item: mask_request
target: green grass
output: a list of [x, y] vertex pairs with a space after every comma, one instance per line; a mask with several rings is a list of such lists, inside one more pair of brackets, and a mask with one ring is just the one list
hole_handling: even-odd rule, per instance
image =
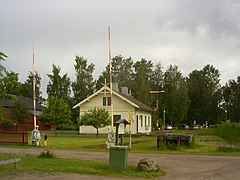
[[240, 152], [235, 151], [233, 152], [221, 152], [219, 151], [219, 147], [226, 144], [226, 141], [220, 137], [216, 135], [216, 129], [212, 128], [208, 129], [192, 130], [178, 130], [172, 131], [172, 132], [184, 134], [193, 134], [194, 136], [194, 142], [189, 145], [185, 145], [181, 146], [178, 149], [176, 146], [172, 145], [168, 146], [164, 144], [160, 145], [160, 149], [156, 149], [156, 138], [154, 137], [148, 137], [149, 141], [135, 144], [132, 145], [132, 150], [129, 151], [131, 152], [146, 153], [160, 153], [181, 154], [196, 154], [215, 155], [219, 155], [240, 156]]
[[75, 135], [77, 136], [52, 136], [48, 138], [48, 144], [49, 148], [58, 149], [63, 149], [67, 150], [69, 149], [74, 150], [85, 149], [85, 148], [98, 145], [99, 146], [104, 146], [106, 141], [106, 138], [100, 137], [101, 138], [97, 138], [94, 136], [79, 136]]
[[[240, 152], [223, 152], [225, 153], [219, 151], [219, 147], [228, 143], [225, 140], [218, 136], [215, 128], [208, 128], [210, 129], [190, 130], [176, 130], [171, 132], [186, 134], [194, 134], [194, 143], [188, 146], [182, 146], [179, 148], [174, 148], [174, 146], [157, 149], [156, 146], [156, 136], [132, 136], [132, 148], [128, 151], [131, 153], [168, 153], [194, 154], [227, 155], [240, 155]], [[82, 135], [77, 134], [77, 131], [63, 131], [63, 133], [60, 132], [56, 137], [53, 132], [46, 132], [48, 135], [48, 148], [51, 149], [77, 150], [86, 151], [107, 151], [106, 144], [107, 139], [107, 135], [102, 135], [98, 138], [94, 135], [90, 136]], [[21, 147], [34, 148], [43, 148], [41, 147], [37, 147], [30, 145], [26, 146], [18, 145], [0, 145], [1, 146]], [[129, 146], [129, 138], [127, 135], [124, 139], [124, 144]]]
[[[194, 142], [189, 145], [180, 146], [178, 149], [173, 145], [170, 146], [162, 144], [160, 149], [156, 149], [156, 136], [132, 136], [132, 147], [129, 151], [129, 153], [159, 153], [182, 154], [194, 154], [219, 155], [240, 156], [240, 151], [235, 151], [223, 152], [219, 150], [219, 147], [227, 143], [225, 140], [218, 136], [217, 137], [216, 129], [199, 129], [201, 130], [185, 131], [180, 130], [172, 131], [176, 133], [187, 134], [194, 134]], [[157, 177], [165, 174], [163, 172], [156, 172], [146, 173], [137, 171], [135, 166], [127, 166], [125, 170], [121, 173], [110, 171], [108, 169], [108, 164], [99, 162], [70, 159], [52, 158], [41, 158], [24, 155], [18, 155], [23, 160], [17, 165], [18, 171], [24, 171], [30, 169], [35, 171], [54, 172], [58, 172], [79, 173], [112, 176], [140, 177], [144, 178]], [[106, 147], [107, 136], [103, 135], [98, 138], [95, 136], [78, 135], [76, 131], [66, 131], [68, 132], [59, 133], [56, 137], [53, 132], [46, 132], [48, 135], [48, 148], [51, 149], [77, 150], [84, 151], [108, 151]], [[13, 165], [6, 165], [0, 167], [0, 178], [5, 173], [14, 171]], [[29, 145], [0, 145], [0, 147], [15, 147], [38, 148], [43, 148], [30, 145], [30, 142]], [[0, 154], [0, 160], [14, 158], [16, 155], [6, 154]], [[129, 138], [127, 135], [124, 139], [125, 146], [129, 144]]]
[[232, 122], [233, 123], [229, 123], [223, 122], [225, 123], [221, 123], [220, 125], [217, 129], [217, 134], [229, 143], [231, 144], [240, 145], [240, 123]]
[[[136, 167], [131, 166], [127, 166], [124, 171], [120, 172], [110, 171], [108, 168], [108, 164], [106, 163], [94, 161], [80, 160], [71, 159], [53, 158], [43, 158], [35, 157], [27, 155], [18, 155], [17, 157], [21, 157], [21, 163], [20, 161], [17, 165], [17, 169], [16, 171], [22, 171], [26, 170], [27, 171], [31, 170], [49, 172], [61, 172], [72, 173], [83, 174], [102, 175], [107, 176], [130, 177], [134, 177], [149, 178], [162, 176], [165, 174], [163, 171], [151, 172], [139, 172], [136, 168]], [[0, 178], [7, 174], [7, 173], [12, 172], [14, 171], [13, 164], [8, 164], [10, 165], [5, 165], [1, 166], [0, 171]], [[7, 159], [11, 158], [16, 156], [16, 155], [8, 154], [0, 154], [0, 160]]]

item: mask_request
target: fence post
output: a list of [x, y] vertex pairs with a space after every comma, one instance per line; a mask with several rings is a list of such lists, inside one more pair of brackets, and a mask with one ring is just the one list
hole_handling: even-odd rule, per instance
[[22, 132], [22, 143], [24, 146], [24, 132]]

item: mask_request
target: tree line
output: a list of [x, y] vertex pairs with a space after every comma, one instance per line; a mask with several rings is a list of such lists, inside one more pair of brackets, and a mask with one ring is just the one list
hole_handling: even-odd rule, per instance
[[[159, 94], [159, 117], [163, 117], [164, 111], [166, 116], [166, 122], [175, 125], [185, 123], [192, 124], [194, 121], [200, 124], [207, 122], [209, 124], [216, 124], [227, 120], [233, 122], [240, 122], [240, 75], [234, 79], [230, 79], [223, 87], [220, 83], [220, 72], [212, 65], [208, 64], [199, 70], [194, 70], [186, 76], [182, 74], [177, 65], [169, 65], [165, 71], [160, 63], [155, 64], [150, 60], [143, 58], [134, 62], [131, 57], [125, 58], [120, 55], [112, 58], [112, 72], [113, 82], [118, 83], [119, 87], [128, 87], [132, 96], [149, 106], [156, 109], [156, 95], [150, 93], [151, 90], [164, 90], [164, 93]], [[49, 104], [44, 110], [44, 115], [47, 120], [59, 119], [61, 128], [67, 124], [77, 124], [78, 120], [78, 112], [72, 109], [72, 107], [102, 87], [105, 81], [109, 82], [109, 66], [108, 64], [96, 80], [92, 77], [96, 66], [92, 63], [89, 63], [87, 59], [76, 55], [74, 64], [75, 74], [75, 80], [71, 81], [67, 73], [60, 75], [61, 71], [61, 67], [57, 65], [53, 64], [51, 74], [47, 74], [49, 80], [46, 91], [48, 96], [47, 101], [42, 97], [41, 86], [41, 76], [36, 72], [36, 93], [37, 101], [41, 103], [45, 101]], [[7, 98], [11, 95], [25, 96], [32, 98], [32, 85], [33, 75], [30, 71], [25, 82], [19, 82], [18, 73], [6, 70], [0, 63], [0, 94], [1, 98]], [[0, 53], [0, 62], [5, 60], [7, 57], [4, 53]], [[52, 117], [58, 116], [57, 119]]]

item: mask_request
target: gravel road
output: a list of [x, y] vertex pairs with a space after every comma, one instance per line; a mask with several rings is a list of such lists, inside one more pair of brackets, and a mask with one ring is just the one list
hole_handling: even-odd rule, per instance
[[[234, 157], [230, 156], [217, 156], [195, 155], [159, 154], [151, 154], [129, 153], [128, 156], [128, 164], [136, 166], [141, 158], [151, 158], [157, 161], [160, 167], [163, 171], [167, 172], [167, 176], [156, 178], [154, 179], [169, 180], [227, 180], [225, 179], [235, 180], [240, 179], [240, 157], [238, 156]], [[27, 179], [31, 180], [44, 179], [48, 180], [71, 179], [81, 179], [90, 180], [88, 179], [109, 180], [113, 179], [116, 180], [125, 179], [127, 178], [122, 178], [103, 176], [97, 176], [80, 174], [66, 173], [43, 173], [32, 171], [25, 171], [17, 173], [13, 174], [10, 174], [4, 177], [4, 179], [19, 180]], [[81, 159], [86, 160], [96, 160], [101, 161], [108, 162], [109, 156], [108, 152], [89, 152], [70, 150], [57, 150], [53, 149], [49, 151], [54, 154], [58, 157], [65, 158]], [[42, 149], [11, 148], [10, 148], [0, 147], [0, 153], [9, 153], [22, 154], [39, 155]]]

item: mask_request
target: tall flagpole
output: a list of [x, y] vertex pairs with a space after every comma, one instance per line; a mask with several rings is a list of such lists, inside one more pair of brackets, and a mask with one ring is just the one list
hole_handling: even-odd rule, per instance
[[111, 32], [110, 26], [108, 26], [108, 32], [109, 48], [109, 65], [110, 71], [109, 69], [110, 79], [110, 90], [111, 106], [111, 128], [113, 132], [113, 101], [112, 96], [113, 98], [112, 93], [112, 67], [111, 52], [111, 46], [110, 42], [111, 38], [111, 34], [110, 30]]
[[36, 87], [36, 83], [35, 80], [36, 82], [35, 75], [35, 64], [34, 60], [35, 62], [34, 51], [34, 45], [32, 45], [32, 56], [33, 54], [32, 58], [33, 62], [32, 66], [33, 65], [32, 69], [33, 83], [33, 101], [34, 115], [34, 130], [36, 130], [36, 89], [35, 85]]

